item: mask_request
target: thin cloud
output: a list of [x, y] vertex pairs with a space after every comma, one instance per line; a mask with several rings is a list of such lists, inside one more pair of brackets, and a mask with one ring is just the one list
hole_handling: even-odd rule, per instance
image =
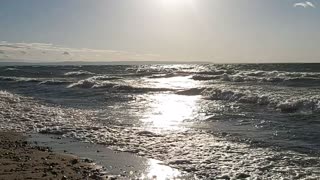
[[306, 1], [305, 3], [311, 7], [315, 8], [316, 7], [312, 2]]
[[302, 2], [296, 3], [292, 6], [296, 7], [300, 7], [307, 8], [311, 7], [312, 8], [316, 8], [316, 7], [313, 3], [309, 1], [304, 1], [306, 2]]
[[2, 57], [9, 54], [13, 59], [22, 60], [30, 60], [47, 61], [66, 60], [70, 60], [71, 58], [76, 61], [83, 61], [87, 60], [96, 61], [141, 61], [145, 60], [149, 61], [154, 60], [160, 60], [167, 59], [167, 57], [163, 57], [159, 55], [148, 53], [139, 53], [123, 51], [113, 50], [94, 49], [84, 48], [71, 48], [59, 46], [48, 43], [12, 43], [4, 41], [0, 41], [0, 54], [2, 54]]

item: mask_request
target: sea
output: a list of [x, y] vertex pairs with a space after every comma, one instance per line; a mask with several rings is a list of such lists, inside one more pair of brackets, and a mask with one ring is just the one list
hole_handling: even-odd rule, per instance
[[320, 179], [320, 64], [151, 64], [147, 65], [82, 65], [62, 66], [46, 65], [0, 66], [0, 91], [1, 106], [0, 121], [2, 130], [9, 130], [55, 134], [93, 143], [102, 144], [113, 149], [132, 153], [145, 157], [160, 160], [170, 166], [195, 175], [199, 179], [215, 178], [284, 179]]

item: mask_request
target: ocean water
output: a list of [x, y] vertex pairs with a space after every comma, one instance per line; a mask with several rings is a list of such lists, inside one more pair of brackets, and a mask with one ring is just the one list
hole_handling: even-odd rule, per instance
[[[172, 166], [195, 174], [200, 177], [223, 176], [235, 177], [242, 175], [273, 178], [285, 177], [308, 178], [319, 178], [320, 130], [320, 64], [246, 64], [192, 65], [185, 64], [181, 65], [127, 65], [75, 66], [0, 66], [0, 90], [2, 90], [2, 98], [12, 98], [8, 104], [16, 98], [20, 98], [18, 105], [11, 106], [11, 110], [2, 114], [2, 128], [14, 129], [18, 126], [20, 131], [35, 131], [59, 134], [109, 146], [122, 150], [165, 161]], [[31, 107], [35, 112], [25, 116], [38, 120], [29, 124], [21, 121], [12, 122], [5, 119], [14, 115], [24, 105]], [[43, 120], [47, 111], [54, 114], [54, 120]], [[229, 152], [230, 148], [238, 153], [238, 156], [231, 152], [217, 157], [217, 152]], [[243, 160], [243, 153], [247, 154], [247, 160]], [[167, 149], [168, 145], [173, 147], [171, 151]], [[247, 162], [236, 163], [240, 159]], [[205, 163], [209, 158], [211, 163]], [[270, 166], [270, 162], [276, 163]]]

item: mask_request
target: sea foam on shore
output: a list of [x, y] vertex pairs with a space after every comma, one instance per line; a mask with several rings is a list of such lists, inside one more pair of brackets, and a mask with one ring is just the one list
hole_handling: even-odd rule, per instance
[[116, 150], [124, 151], [134, 153], [140, 156], [148, 157], [164, 161], [167, 164], [178, 169], [192, 173], [201, 178], [215, 177], [226, 178], [244, 178], [249, 177], [252, 179], [281, 179], [285, 178], [294, 179], [304, 178], [315, 179], [320, 176], [320, 161], [319, 157], [284, 150], [280, 151], [276, 151], [269, 148], [264, 148], [252, 147], [246, 143], [236, 143], [228, 141], [222, 137], [216, 137], [205, 131], [192, 129], [162, 134], [158, 134], [138, 127], [122, 126], [118, 126], [107, 123], [102, 123], [97, 116], [97, 111], [85, 110], [70, 108], [55, 107], [38, 102], [31, 98], [24, 97], [4, 91], [0, 91], [0, 129], [22, 132], [31, 132], [36, 131], [42, 133], [56, 134], [74, 138], [84, 141], [100, 144], [110, 147]]

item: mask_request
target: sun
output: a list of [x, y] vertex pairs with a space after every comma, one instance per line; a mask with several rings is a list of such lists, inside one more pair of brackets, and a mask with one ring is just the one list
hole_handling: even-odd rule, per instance
[[181, 7], [186, 5], [190, 3], [193, 0], [159, 0], [159, 1], [164, 7], [171, 8]]
[[176, 6], [180, 4], [180, 5], [184, 3], [184, 0], [161, 0], [161, 3], [163, 3], [163, 5], [170, 6]]

